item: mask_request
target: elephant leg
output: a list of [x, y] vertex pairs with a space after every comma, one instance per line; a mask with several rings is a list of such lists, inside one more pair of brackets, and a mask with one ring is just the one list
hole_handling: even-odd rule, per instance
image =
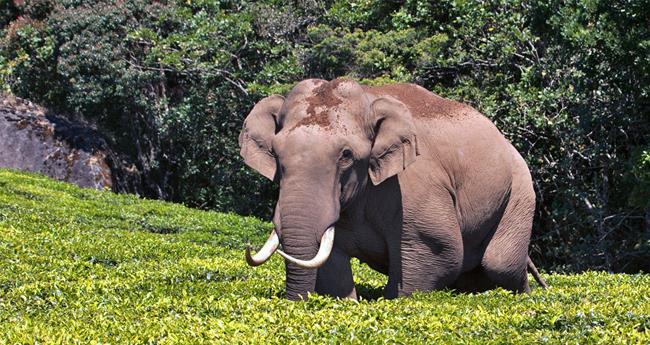
[[398, 249], [394, 254], [389, 254], [389, 265], [388, 280], [383, 293], [384, 298], [389, 299], [397, 298], [400, 294], [399, 295], [400, 288], [402, 285], [402, 273], [401, 262]]
[[392, 279], [397, 286], [397, 296], [407, 296], [416, 291], [425, 291], [441, 289], [448, 287], [457, 279], [461, 272], [463, 257], [463, 244], [458, 221], [451, 197], [448, 192], [444, 190], [434, 194], [436, 196], [416, 203], [421, 205], [417, 212], [405, 213], [404, 218], [405, 229], [400, 242], [401, 247], [399, 252], [400, 270]]
[[336, 247], [334, 247], [327, 261], [318, 269], [315, 290], [318, 294], [326, 295], [334, 297], [357, 299], [356, 291], [354, 284], [349, 256]]
[[402, 249], [402, 274], [401, 284], [398, 285], [398, 296], [408, 296], [417, 291], [426, 291], [443, 289], [449, 286], [456, 281], [461, 272], [462, 266], [462, 241], [458, 240], [458, 243], [437, 238], [430, 238], [414, 244], [406, 244], [406, 248]]
[[527, 269], [528, 249], [535, 205], [534, 194], [527, 193], [516, 195], [513, 190], [513, 196], [509, 201], [503, 216], [498, 225], [492, 237], [489, 241], [482, 259], [481, 266], [492, 282], [499, 286], [516, 293], [529, 292]]

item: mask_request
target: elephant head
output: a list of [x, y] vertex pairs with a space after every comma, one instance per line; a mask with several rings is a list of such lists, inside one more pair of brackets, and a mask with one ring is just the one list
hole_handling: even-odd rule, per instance
[[[262, 249], [253, 257], [247, 249], [247, 261], [252, 265], [262, 264], [276, 251], [285, 258], [287, 297], [296, 300], [315, 290], [316, 268], [325, 263], [332, 249], [335, 233], [334, 227], [341, 213], [357, 199], [368, 186], [368, 178], [374, 186], [404, 170], [417, 156], [417, 143], [411, 113], [404, 104], [393, 98], [375, 97], [354, 81], [339, 79], [330, 82], [311, 79], [299, 83], [284, 97], [276, 95], [265, 98], [257, 103], [245, 120], [239, 139], [241, 154], [246, 164], [268, 178], [280, 182], [280, 191], [273, 219], [275, 229]], [[277, 249], [281, 242], [283, 251]]]

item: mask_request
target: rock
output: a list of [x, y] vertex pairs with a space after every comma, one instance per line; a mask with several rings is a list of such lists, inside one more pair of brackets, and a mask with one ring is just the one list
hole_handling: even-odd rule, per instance
[[102, 189], [108, 188], [116, 192], [130, 191], [128, 184], [123, 182], [127, 169], [121, 166], [120, 161], [99, 133], [89, 126], [79, 122], [70, 121], [28, 101], [11, 96], [1, 95], [0, 100], [0, 167], [36, 172], [83, 187]]

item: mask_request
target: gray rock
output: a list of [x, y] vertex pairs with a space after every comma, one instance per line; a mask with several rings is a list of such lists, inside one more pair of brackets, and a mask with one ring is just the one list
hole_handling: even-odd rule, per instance
[[35, 172], [63, 181], [71, 182], [82, 187], [101, 189], [109, 189], [121, 193], [127, 189], [120, 181], [125, 169], [119, 164], [119, 160], [99, 133], [87, 125], [58, 116], [28, 101], [11, 96], [0, 96], [0, 167]]

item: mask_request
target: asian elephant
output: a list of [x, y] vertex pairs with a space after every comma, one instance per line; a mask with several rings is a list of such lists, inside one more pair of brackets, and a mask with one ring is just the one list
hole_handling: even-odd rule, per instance
[[541, 285], [547, 287], [527, 254], [536, 199], [529, 170], [523, 158], [488, 119], [471, 107], [438, 96], [415, 84], [396, 84], [369, 88], [350, 80], [338, 79], [331, 81], [309, 79], [298, 83], [285, 97], [274, 95], [258, 101], [244, 122], [239, 141], [244, 162], [267, 178], [279, 182], [280, 189], [273, 219], [275, 229], [263, 247], [253, 256], [247, 248], [247, 262], [254, 266], [263, 263], [276, 251], [285, 258], [287, 299], [302, 299], [312, 292], [334, 296], [357, 298], [349, 259], [353, 256], [389, 277], [383, 293], [386, 298], [407, 296], [414, 292], [448, 288], [469, 292], [482, 291], [499, 286], [517, 293], [529, 291], [527, 269]]

